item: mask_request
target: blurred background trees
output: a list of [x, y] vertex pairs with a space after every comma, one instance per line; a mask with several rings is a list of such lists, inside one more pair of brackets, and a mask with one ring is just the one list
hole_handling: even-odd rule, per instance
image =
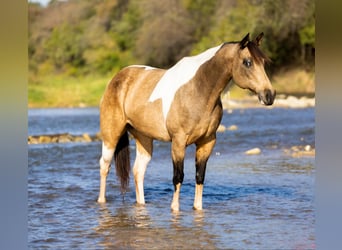
[[29, 2], [29, 69], [32, 74], [61, 73], [77, 75], [96, 72], [103, 73], [114, 72], [125, 65], [141, 63], [159, 67], [169, 67], [185, 55], [195, 54], [226, 41], [238, 40], [248, 32], [255, 36], [262, 30], [265, 34], [263, 48], [272, 59], [275, 67], [294, 65], [309, 68], [314, 65], [315, 29], [315, 4], [313, 0], [218, 0], [214, 1], [196, 0], [80, 0], [58, 1], [54, 0], [45, 7]]
[[168, 68], [184, 56], [196, 54], [227, 41], [238, 41], [248, 32], [255, 36], [263, 31], [265, 35], [262, 48], [271, 58], [273, 62], [270, 67], [269, 71], [272, 75], [286, 68], [296, 67], [314, 73], [315, 47], [315, 0], [214, 0], [210, 1], [202, 0], [67, 0], [53, 0], [45, 7], [35, 3], [29, 3], [28, 8], [29, 41], [28, 45], [29, 67], [29, 84], [38, 83], [41, 76], [54, 75], [60, 75], [76, 77], [87, 75], [104, 75], [113, 74], [126, 65], [135, 64], [145, 64], [157, 67]]

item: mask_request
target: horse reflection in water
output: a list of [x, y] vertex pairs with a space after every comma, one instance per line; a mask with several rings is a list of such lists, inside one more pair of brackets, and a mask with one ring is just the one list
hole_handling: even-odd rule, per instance
[[[106, 249], [171, 249], [181, 249], [185, 247], [195, 249], [200, 249], [204, 248], [213, 249], [218, 248], [215, 244], [215, 240], [217, 236], [209, 233], [203, 226], [203, 211], [193, 211], [193, 220], [185, 226], [182, 222], [185, 216], [189, 216], [189, 214], [175, 213], [164, 217], [164, 223], [170, 223], [170, 227], [166, 227], [162, 225], [158, 226], [153, 220], [153, 215], [149, 216], [149, 211], [143, 206], [127, 206], [112, 208], [114, 207], [107, 207], [105, 203], [101, 205], [98, 227], [93, 228], [96, 235], [92, 236], [98, 240], [97, 244]], [[194, 235], [202, 240], [188, 242]]]
[[260, 102], [266, 105], [272, 105], [275, 97], [275, 92], [264, 70], [264, 64], [270, 60], [259, 48], [264, 33], [260, 33], [254, 40], [250, 41], [248, 33], [240, 42], [228, 42], [213, 48], [209, 49], [198, 55], [184, 58], [167, 70], [140, 65], [132, 65], [121, 70], [108, 84], [105, 91], [100, 104], [100, 128], [103, 141], [102, 148], [102, 156], [100, 160], [100, 189], [98, 202], [105, 203], [106, 181], [113, 155], [116, 167], [116, 173], [120, 180], [122, 191], [126, 190], [129, 181], [130, 165], [128, 132], [136, 139], [136, 157], [133, 169], [136, 191], [136, 200], [138, 204], [145, 204], [143, 181], [147, 165], [151, 159], [153, 148], [153, 140], [170, 141], [173, 166], [173, 176], [174, 192], [171, 206], [171, 210], [179, 211], [179, 195], [184, 176], [183, 168], [186, 147], [191, 144], [196, 144], [196, 157], [195, 161], [196, 173], [196, 182], [193, 209], [202, 210], [202, 197], [206, 166], [216, 141], [216, 131], [220, 123], [223, 113], [220, 95], [232, 79], [239, 88], [250, 90], [258, 95]]

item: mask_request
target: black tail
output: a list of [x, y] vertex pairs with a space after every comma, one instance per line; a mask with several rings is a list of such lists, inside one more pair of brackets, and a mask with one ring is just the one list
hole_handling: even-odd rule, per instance
[[114, 158], [116, 169], [116, 174], [117, 176], [120, 180], [121, 184], [121, 189], [122, 193], [125, 193], [127, 188], [129, 184], [130, 166], [130, 158], [129, 143], [128, 132], [126, 131], [121, 137], [116, 147], [116, 149], [114, 153]]

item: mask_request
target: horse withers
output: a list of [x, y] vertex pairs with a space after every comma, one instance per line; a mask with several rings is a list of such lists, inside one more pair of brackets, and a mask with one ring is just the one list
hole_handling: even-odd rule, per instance
[[250, 90], [258, 95], [260, 102], [266, 105], [272, 105], [275, 97], [275, 92], [264, 70], [264, 64], [270, 60], [259, 48], [263, 32], [250, 42], [248, 33], [240, 42], [228, 42], [207, 50], [198, 55], [184, 58], [167, 70], [141, 65], [134, 65], [124, 68], [114, 76], [107, 86], [100, 104], [100, 126], [103, 143], [102, 148], [102, 156], [100, 160], [100, 190], [98, 199], [100, 203], [106, 202], [105, 194], [107, 177], [113, 156], [116, 168], [116, 173], [120, 180], [122, 191], [125, 191], [129, 182], [130, 166], [128, 132], [134, 137], [136, 142], [136, 157], [133, 170], [136, 192], [136, 200], [138, 204], [145, 204], [143, 182], [147, 165], [151, 159], [153, 148], [153, 140], [170, 141], [173, 166], [173, 176], [174, 192], [171, 206], [171, 210], [179, 211], [179, 195], [184, 176], [183, 168], [186, 147], [191, 144], [196, 144], [196, 156], [195, 160], [196, 174], [196, 184], [193, 208], [202, 210], [202, 197], [207, 161], [211, 154], [216, 141], [216, 131], [220, 123], [223, 113], [220, 95], [232, 79], [241, 88]]

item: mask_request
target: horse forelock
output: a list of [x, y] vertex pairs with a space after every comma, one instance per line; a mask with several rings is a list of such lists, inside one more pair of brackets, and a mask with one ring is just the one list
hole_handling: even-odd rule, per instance
[[249, 51], [252, 56], [252, 57], [257, 63], [261, 63], [265, 62], [266, 63], [270, 63], [271, 61], [271, 59], [264, 53], [260, 50], [259, 46], [252, 41], [249, 41], [247, 45], [247, 47]]
[[[250, 41], [247, 43], [247, 47], [252, 57], [257, 63], [261, 63], [265, 62], [266, 63], [270, 63], [271, 61], [271, 60], [265, 53], [261, 51], [258, 45], [252, 41]], [[227, 45], [232, 44], [238, 44], [241, 42], [237, 42], [238, 41], [234, 42], [226, 42], [222, 44], [221, 48], [222, 48]]]

